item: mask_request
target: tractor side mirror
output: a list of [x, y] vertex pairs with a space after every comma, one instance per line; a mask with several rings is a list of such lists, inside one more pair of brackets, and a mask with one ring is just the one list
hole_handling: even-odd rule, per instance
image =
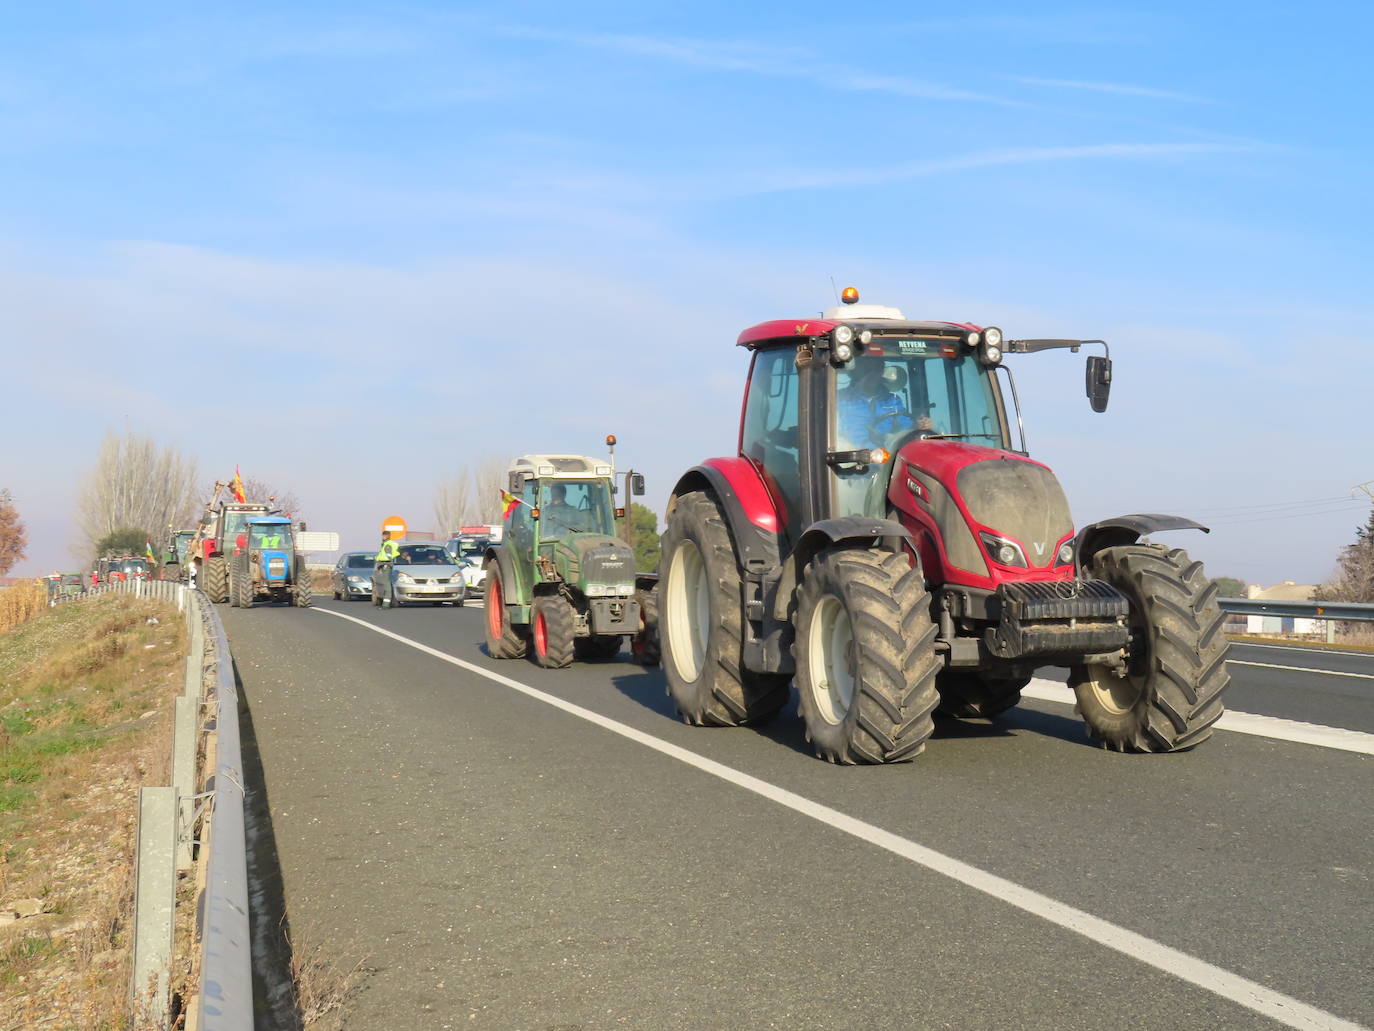
[[1101, 356], [1089, 356], [1086, 363], [1086, 393], [1093, 411], [1100, 413], [1107, 409], [1111, 384], [1111, 359]]
[[637, 496], [641, 496], [645, 494], [645, 482], [643, 474], [637, 473], [633, 473], [631, 480], [631, 487], [633, 495]]
[[520, 472], [516, 471], [511, 471], [508, 476], [508, 489], [511, 494], [518, 494], [521, 492], [523, 484]]

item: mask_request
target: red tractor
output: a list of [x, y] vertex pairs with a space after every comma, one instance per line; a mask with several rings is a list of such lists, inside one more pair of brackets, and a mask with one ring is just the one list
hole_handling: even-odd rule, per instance
[[[1162, 530], [1207, 528], [1185, 518], [1154, 514], [1126, 515], [1088, 525], [1075, 534], [1065, 493], [1049, 468], [1027, 456], [1015, 388], [1002, 355], [1106, 343], [1096, 340], [1003, 340], [1001, 330], [968, 324], [909, 321], [896, 308], [860, 304], [853, 288], [822, 318], [770, 321], [743, 331], [737, 343], [753, 351], [736, 457], [710, 459], [681, 476], [671, 495], [660, 563], [659, 630], [669, 691], [684, 721], [701, 726], [764, 722], [784, 704], [795, 677], [808, 738], [821, 758], [838, 763], [888, 763], [915, 758], [933, 731], [933, 714], [990, 718], [1019, 703], [1021, 691], [1037, 668], [1064, 665], [1090, 735], [1108, 749], [1139, 752], [1175, 752], [1205, 741], [1223, 711], [1227, 647], [1215, 587], [1184, 551], [1140, 540]], [[1087, 392], [1093, 411], [1105, 411], [1112, 373], [1109, 353], [1087, 358]], [[1003, 381], [1010, 389], [1018, 430], [1014, 438]]]

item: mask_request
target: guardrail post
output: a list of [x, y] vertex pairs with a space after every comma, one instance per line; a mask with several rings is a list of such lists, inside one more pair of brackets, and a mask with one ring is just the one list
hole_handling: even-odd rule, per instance
[[177, 799], [174, 787], [146, 787], [139, 790], [135, 883], [134, 944], [130, 993], [136, 1014], [145, 1012], [162, 1027], [171, 1011], [169, 977], [173, 945], [176, 875], [174, 862]]
[[183, 696], [174, 699], [174, 733], [172, 775], [172, 786], [175, 790], [177, 803], [176, 838], [176, 870], [183, 871], [192, 868], [191, 843], [195, 798], [195, 771], [198, 739], [197, 730], [200, 699]]

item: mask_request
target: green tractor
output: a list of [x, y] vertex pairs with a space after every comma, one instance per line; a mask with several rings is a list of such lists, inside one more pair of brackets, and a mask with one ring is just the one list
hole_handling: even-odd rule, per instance
[[[576, 658], [584, 661], [617, 655], [624, 638], [644, 638], [644, 613], [654, 577], [636, 574], [634, 549], [617, 535], [614, 474], [611, 464], [588, 457], [568, 455], [535, 455], [516, 458], [507, 472], [508, 493], [501, 543], [488, 547], [483, 558], [487, 653], [496, 658], [520, 658], [529, 653], [544, 668], [565, 668]], [[643, 494], [643, 476], [629, 473], [626, 486], [635, 494]], [[636, 644], [635, 657], [644, 662], [644, 649]]]
[[282, 516], [258, 516], [247, 520], [234, 542], [234, 553], [229, 564], [229, 600], [233, 607], [250, 608], [258, 600], [283, 601], [298, 607], [310, 607], [312, 603], [310, 577], [302, 553], [297, 550], [294, 529], [290, 518]]

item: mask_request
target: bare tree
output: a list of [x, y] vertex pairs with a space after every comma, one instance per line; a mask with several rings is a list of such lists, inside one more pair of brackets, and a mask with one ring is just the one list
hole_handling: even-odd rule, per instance
[[8, 573], [11, 568], [26, 556], [27, 537], [25, 527], [13, 503], [12, 497], [8, 489], [0, 488], [0, 576]]
[[463, 525], [501, 523], [501, 510], [500, 491], [504, 484], [505, 463], [499, 459], [485, 459], [475, 465], [460, 467], [455, 476], [437, 486], [434, 504], [435, 518], [442, 532], [448, 533]]
[[81, 536], [81, 551], [89, 555], [95, 543], [117, 529], [134, 527], [142, 529], [150, 536], [160, 537], [169, 527], [189, 526], [198, 507], [196, 463], [172, 447], [159, 448], [151, 439], [127, 433], [121, 438], [109, 432], [103, 441], [94, 466], [87, 475], [78, 498], [77, 522]]
[[478, 512], [474, 503], [472, 477], [467, 469], [463, 469], [457, 476], [437, 487], [434, 503], [434, 514], [439, 532], [446, 535], [463, 525], [469, 525], [477, 519]]
[[488, 524], [499, 524], [501, 520], [502, 503], [500, 493], [505, 486], [505, 477], [506, 463], [499, 459], [485, 459], [473, 470], [473, 480], [475, 488], [479, 515], [477, 522]]
[[293, 491], [276, 489], [265, 481], [250, 477], [243, 479], [245, 498], [251, 502], [269, 502], [272, 506], [297, 519], [301, 518], [300, 503]]

